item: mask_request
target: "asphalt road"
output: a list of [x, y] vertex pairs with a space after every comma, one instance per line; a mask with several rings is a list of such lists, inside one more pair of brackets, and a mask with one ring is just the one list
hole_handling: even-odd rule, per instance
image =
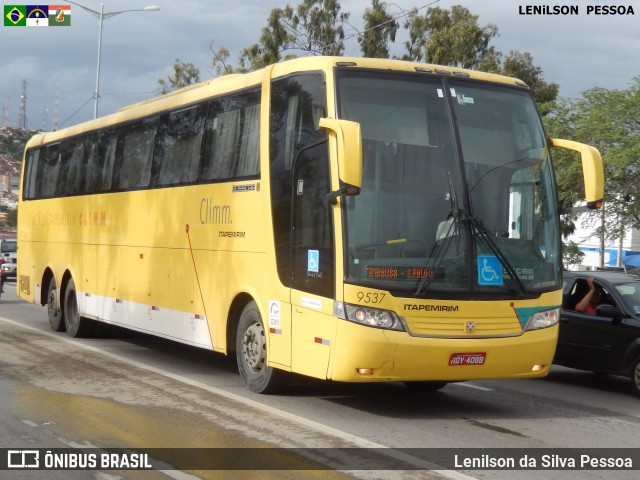
[[[424, 450], [392, 452], [389, 471], [355, 469], [354, 459], [342, 457], [344, 448], [357, 448], [362, 455], [379, 454], [378, 448], [447, 449], [447, 453], [458, 452], [461, 463], [470, 447], [498, 455], [513, 447], [521, 458], [524, 452], [546, 449], [551, 462], [561, 462], [572, 453], [590, 453], [592, 448], [604, 448], [607, 455], [624, 458], [632, 447], [636, 460], [640, 447], [640, 400], [632, 395], [626, 378], [599, 376], [555, 366], [547, 379], [469, 382], [449, 385], [439, 392], [418, 395], [397, 384], [350, 385], [296, 378], [285, 394], [269, 396], [254, 395], [242, 386], [233, 358], [120, 329], [104, 329], [97, 338], [77, 340], [49, 331], [45, 308], [21, 302], [8, 283], [0, 304], [0, 448], [228, 448], [251, 464], [255, 449], [274, 447], [296, 448], [289, 470], [222, 472], [173, 467], [169, 459], [165, 471], [88, 471], [46, 472], [0, 471], [0, 478], [84, 478], [107, 480], [126, 478], [323, 478], [472, 478], [495, 479], [519, 478], [616, 479], [637, 478], [640, 461], [634, 462], [635, 471], [603, 469], [550, 469], [487, 470], [427, 461], [421, 455]], [[394, 460], [413, 465], [411, 470], [398, 470]], [[340, 472], [325, 469], [327, 465], [348, 471]]]

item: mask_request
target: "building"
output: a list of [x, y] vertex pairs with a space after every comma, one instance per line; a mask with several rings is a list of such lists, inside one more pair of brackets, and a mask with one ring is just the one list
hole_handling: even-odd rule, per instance
[[[601, 240], [597, 231], [601, 220], [594, 220], [593, 214], [582, 214], [576, 222], [576, 231], [565, 240], [566, 244], [573, 241], [585, 255], [581, 264], [572, 266], [572, 269], [578, 270], [589, 269], [594, 270], [600, 268], [601, 250]], [[625, 230], [625, 235], [621, 239], [614, 241], [605, 241], [604, 250], [604, 267], [640, 267], [640, 230], [636, 229]]]

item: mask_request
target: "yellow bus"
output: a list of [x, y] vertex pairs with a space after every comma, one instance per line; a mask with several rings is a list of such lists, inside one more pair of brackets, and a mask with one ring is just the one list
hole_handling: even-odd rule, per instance
[[474, 379], [539, 377], [546, 375], [555, 353], [561, 292], [561, 248], [558, 211], [550, 147], [559, 146], [581, 151], [588, 207], [596, 207], [603, 197], [602, 161], [596, 149], [575, 142], [547, 139], [528, 86], [516, 79], [448, 67], [380, 59], [309, 57], [279, 63], [251, 73], [225, 76], [127, 107], [110, 115], [59, 131], [35, 135], [26, 146], [19, 209], [18, 294], [27, 301], [47, 306], [51, 328], [78, 337], [91, 335], [97, 322], [112, 324], [237, 357], [240, 374], [249, 389], [264, 394], [284, 386], [289, 372], [346, 382], [404, 381], [409, 387], [438, 388], [448, 382]]

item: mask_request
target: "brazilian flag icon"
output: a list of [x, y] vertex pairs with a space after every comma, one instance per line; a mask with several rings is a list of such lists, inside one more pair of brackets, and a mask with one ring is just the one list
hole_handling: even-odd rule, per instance
[[26, 26], [26, 5], [4, 5], [4, 26]]

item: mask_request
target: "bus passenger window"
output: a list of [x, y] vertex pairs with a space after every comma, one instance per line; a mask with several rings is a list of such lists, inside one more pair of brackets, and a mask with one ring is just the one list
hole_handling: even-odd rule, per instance
[[36, 188], [37, 192], [36, 198], [52, 198], [55, 194], [56, 184], [57, 186], [60, 167], [60, 151], [59, 144], [54, 144], [48, 146], [43, 149], [44, 156], [39, 164], [38, 181]]
[[151, 175], [152, 157], [158, 123], [157, 118], [145, 120], [147, 121], [133, 127], [123, 127], [121, 131], [124, 133], [123, 151], [121, 164], [118, 173], [118, 180], [117, 189], [122, 190], [141, 188], [149, 186]]
[[169, 114], [166, 127], [162, 132], [159, 142], [159, 148], [161, 157], [158, 184], [162, 186], [193, 183], [197, 178], [200, 161], [205, 119], [206, 106], [199, 106], [175, 112]]
[[84, 141], [81, 139], [74, 139], [69, 142], [63, 143], [63, 147], [61, 150], [61, 160], [62, 166], [56, 194], [60, 196], [75, 195], [79, 193], [82, 180], [82, 175], [81, 171], [84, 152]]
[[220, 99], [211, 104], [206, 125], [204, 154], [201, 181], [222, 180], [259, 175], [260, 90], [244, 94]]
[[111, 191], [115, 174], [113, 167], [115, 163], [118, 143], [118, 130], [112, 129], [100, 133], [98, 165], [101, 165], [101, 169], [96, 178], [96, 192], [102, 192]]

